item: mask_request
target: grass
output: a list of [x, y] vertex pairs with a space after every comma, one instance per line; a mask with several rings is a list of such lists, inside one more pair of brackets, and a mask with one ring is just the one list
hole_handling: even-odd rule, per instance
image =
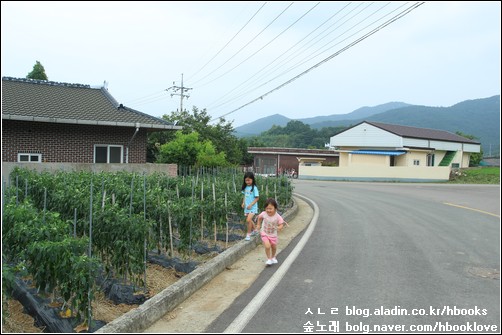
[[473, 168], [461, 169], [458, 174], [454, 175], [453, 179], [447, 183], [464, 184], [500, 184], [500, 167], [471, 167]]

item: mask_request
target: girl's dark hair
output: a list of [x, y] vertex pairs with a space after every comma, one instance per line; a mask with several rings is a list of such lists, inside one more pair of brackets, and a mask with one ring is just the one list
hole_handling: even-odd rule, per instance
[[252, 180], [252, 186], [251, 191], [253, 191], [255, 186], [256, 186], [255, 177], [253, 172], [246, 172], [244, 175], [242, 187], [242, 190], [245, 190], [246, 186], [247, 186], [245, 180], [247, 178], [253, 179]]
[[265, 206], [265, 209], [268, 205], [272, 205], [277, 211], [278, 205], [275, 199], [273, 198], [268, 198], [265, 202], [264, 208]]

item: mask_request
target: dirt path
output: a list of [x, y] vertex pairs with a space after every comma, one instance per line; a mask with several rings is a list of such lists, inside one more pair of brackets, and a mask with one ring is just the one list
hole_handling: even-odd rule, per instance
[[[231, 305], [233, 301], [253, 283], [264, 268], [266, 259], [263, 247], [261, 244], [217, 276], [211, 281], [182, 303], [174, 310], [168, 313], [162, 318], [142, 332], [146, 333], [201, 333], [226, 309]], [[296, 197], [299, 208], [296, 217], [289, 222], [289, 227], [285, 228], [279, 235], [278, 254], [298, 235], [303, 231], [310, 222], [313, 216], [313, 210], [306, 202]]]

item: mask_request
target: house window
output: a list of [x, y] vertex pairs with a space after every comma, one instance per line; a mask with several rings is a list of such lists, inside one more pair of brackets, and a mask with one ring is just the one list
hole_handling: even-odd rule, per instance
[[42, 161], [41, 154], [25, 153], [18, 153], [18, 162], [33, 163], [41, 163]]
[[94, 156], [94, 163], [122, 163], [123, 161], [122, 156], [123, 158], [123, 146], [115, 145], [95, 145]]
[[416, 159], [414, 160], [413, 161], [413, 165], [415, 166], [419, 166], [420, 164], [420, 160]]

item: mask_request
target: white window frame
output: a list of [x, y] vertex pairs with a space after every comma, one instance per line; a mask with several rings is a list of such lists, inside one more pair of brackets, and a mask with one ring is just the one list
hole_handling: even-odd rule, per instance
[[[41, 163], [42, 161], [42, 154], [38, 153], [18, 153], [17, 156], [17, 162], [22, 163]], [[28, 156], [28, 160], [27, 161], [23, 161], [21, 160], [21, 156]], [[32, 158], [35, 157], [38, 159], [36, 161], [32, 161]]]
[[120, 148], [120, 162], [118, 163], [123, 163], [124, 157], [124, 146], [122, 145], [118, 145], [100, 144], [96, 144], [94, 145], [93, 162], [96, 163], [96, 148], [101, 147], [106, 147], [107, 149], [107, 164], [110, 164], [110, 148]]
[[418, 159], [414, 159], [413, 161], [413, 165], [416, 166], [420, 166], [420, 160]]

